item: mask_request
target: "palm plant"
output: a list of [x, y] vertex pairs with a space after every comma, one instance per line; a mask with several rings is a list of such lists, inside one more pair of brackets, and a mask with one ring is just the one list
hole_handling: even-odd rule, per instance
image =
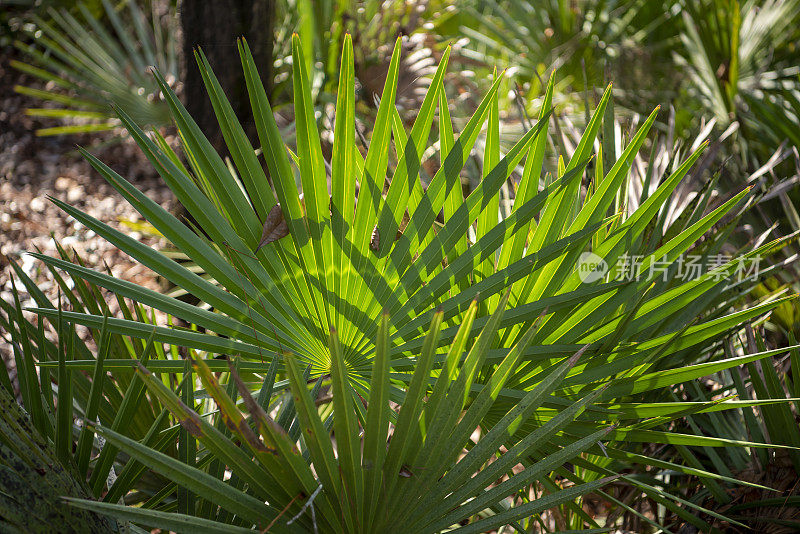
[[[84, 512], [69, 506], [63, 497], [88, 498], [104, 495], [107, 500], [134, 503], [143, 495], [154, 493], [163, 488], [167, 481], [111, 447], [105, 447], [88, 426], [95, 420], [157, 450], [169, 450], [179, 432], [168, 424], [168, 411], [147, 401], [142, 384], [124, 362], [148, 360], [150, 356], [165, 358], [164, 346], [110, 333], [105, 327], [89, 330], [90, 342], [78, 335], [75, 325], [59, 319], [51, 323], [56, 341], [52, 342], [45, 322], [27, 320], [16, 284], [12, 284], [13, 302], [0, 301], [0, 339], [12, 349], [16, 376], [0, 373], [0, 400], [3, 404], [2, 460], [3, 475], [0, 479], [0, 526], [10, 531], [40, 532], [73, 531], [111, 532], [113, 523], [97, 514]], [[12, 259], [11, 264], [20, 283], [36, 306], [63, 311], [62, 293], [73, 310], [110, 316], [111, 311], [98, 286], [79, 279], [64, 279], [55, 268], [49, 270], [61, 291], [57, 304], [51, 301]], [[118, 298], [117, 302], [124, 316], [146, 322], [156, 320], [141, 307]], [[93, 358], [92, 373], [86, 376], [73, 364], [85, 357]], [[62, 261], [84, 262], [77, 256], [72, 257], [56, 242]], [[172, 347], [172, 357], [178, 357], [177, 347]], [[25, 410], [16, 404], [14, 396], [18, 398]]]
[[[317, 485], [310, 465], [303, 463], [310, 453], [317, 466], [324, 462], [317, 454], [332, 456], [331, 443], [306, 385], [307, 378], [288, 355], [286, 369], [293, 398], [287, 402], [287, 381], [276, 382], [277, 359], [272, 362], [255, 400], [239, 373], [247, 364], [229, 362], [231, 371], [227, 394], [203, 359], [193, 359], [191, 369], [200, 376], [206, 393], [216, 401], [221, 415], [216, 426], [210, 425], [182, 401], [201, 398], [200, 392], [187, 389], [192, 373], [184, 374], [177, 395], [144, 367], [166, 357], [161, 346], [149, 339], [142, 353], [120, 354], [116, 343], [123, 340], [107, 330], [107, 320], [101, 328], [88, 396], [80, 369], [90, 369], [75, 359], [90, 353], [71, 325], [59, 320], [59, 339], [66, 339], [66, 345], [49, 345], [43, 323], [34, 326], [25, 319], [15, 288], [15, 306], [2, 302], [5, 313], [0, 324], [11, 337], [21, 375], [22, 400], [33, 416], [29, 421], [12, 399], [8, 377], [0, 391], [6, 428], [2, 451], [6, 474], [24, 478], [46, 475], [54, 479], [47, 495], [37, 494], [33, 483], [23, 487], [44, 512], [37, 519], [43, 528], [51, 529], [57, 515], [66, 526], [76, 522], [102, 533], [112, 529], [100, 516], [64, 507], [62, 496], [75, 506], [140, 524], [183, 531], [228, 531], [232, 527], [201, 517], [183, 516], [150, 509], [174, 489], [175, 483], [163, 478], [155, 481], [144, 469], [149, 466], [194, 490], [186, 499], [217, 496], [220, 507], [210, 510], [218, 521], [229, 512], [249, 516], [233, 503], [240, 501], [252, 507], [252, 498], [239, 487], [226, 488], [200, 469], [205, 462], [181, 464], [170, 452], [176, 438], [180, 449], [186, 446], [186, 436], [196, 436], [219, 458], [248, 471], [247, 481], [262, 475], [268, 482], [278, 474], [273, 456], [278, 450], [294, 459], [291, 470], [272, 482], [298, 492], [295, 496], [269, 493], [270, 503], [286, 501], [279, 514], [258, 516], [274, 531], [338, 530], [323, 513], [333, 508], [338, 518], [355, 511], [338, 500], [326, 502], [326, 496], [340, 494], [371, 508], [377, 525], [388, 520], [374, 510], [384, 510], [393, 499], [373, 500], [327, 479]], [[424, 395], [442, 325], [440, 313], [432, 322], [423, 356], [426, 365], [417, 366], [406, 403], [407, 412], [394, 419], [390, 406], [388, 315], [383, 315], [374, 372], [383, 376], [371, 393], [366, 415], [371, 423], [368, 453], [350, 465], [340, 456], [333, 472], [357, 473], [362, 467], [374, 480], [356, 475], [359, 489], [380, 491], [386, 477], [370, 467], [390, 456], [401, 483], [396, 492], [421, 492], [428, 484], [422, 475], [407, 483], [414, 476], [409, 465], [431, 449], [451, 459], [436, 466], [444, 476], [465, 447], [445, 433], [462, 411], [477, 365], [467, 365], [440, 375], [436, 388], [438, 395], [425, 401]], [[484, 437], [486, 441], [466, 455], [436, 490], [449, 496], [456, 487], [462, 495], [481, 494], [484, 484], [499, 477], [524, 454], [534, 454], [536, 441], [552, 434], [582, 413], [597, 393], [580, 400], [508, 452], [465, 491], [464, 478], [495, 455], [496, 447], [514, 434], [508, 425], [500, 425]], [[489, 505], [530, 482], [534, 477], [571, 458], [611, 429], [598, 432], [546, 458], [488, 498]], [[352, 423], [366, 412], [355, 409], [357, 400], [344, 389], [346, 372], [335, 332], [331, 332], [331, 356], [339, 362], [332, 382], [336, 420]], [[573, 498], [607, 482], [608, 478], [548, 496], [517, 510], [483, 518], [478, 527], [491, 528]], [[505, 417], [510, 422], [523, 420], [545, 401], [581, 354], [562, 361], [547, 378]], [[499, 373], [491, 386], [466, 412], [470, 416], [459, 424], [460, 439], [468, 444], [474, 425], [491, 406], [507, 375]], [[437, 424], [423, 440], [399, 440], [385, 451], [383, 446], [390, 421], [409, 429], [426, 419]], [[484, 360], [504, 311], [500, 309], [472, 346], [466, 364]], [[36, 528], [20, 512], [19, 498], [2, 500], [5, 527]], [[486, 506], [477, 500], [450, 517], [426, 513], [407, 517], [427, 524], [460, 519], [481, 511]], [[478, 306], [474, 302], [450, 351], [449, 361], [466, 348]], [[88, 283], [83, 289], [68, 294], [73, 305], [105, 303], [95, 295], [98, 287]], [[138, 438], [131, 416], [162, 410], [143, 438]], [[259, 442], [235, 405], [237, 388], [267, 446]], [[290, 530], [277, 523], [281, 516], [288, 525], [294, 523], [287, 513], [296, 500], [296, 509], [313, 511]], [[57, 395], [50, 397], [49, 352], [57, 353]], [[141, 508], [129, 508], [114, 501], [137, 502], [130, 489], [153, 495]], [[39, 452], [19, 447], [32, 439], [51, 455], [43, 468]], [[244, 464], [236, 443], [249, 443], [257, 462]], [[9, 476], [1, 478], [4, 495], [18, 494], [21, 487]], [[38, 302], [49, 303], [20, 269], [15, 269]], [[506, 370], [519, 356], [534, 327], [507, 358]], [[104, 422], [97, 435], [108, 444], [92, 443], [94, 418]], [[168, 408], [185, 429], [164, 425]], [[362, 531], [369, 523], [369, 515], [351, 518]], [[118, 450], [131, 457], [129, 461], [113, 462]], [[72, 408], [78, 406], [78, 426], [71, 425]], [[449, 510], [457, 496], [451, 495], [440, 507]], [[303, 430], [303, 455], [294, 443]], [[125, 393], [114, 388], [128, 378], [129, 386]], [[266, 414], [281, 405], [277, 422]], [[354, 430], [333, 425], [340, 437]], [[131, 364], [139, 362], [139, 373], [130, 377]], [[154, 395], [149, 402], [143, 392], [143, 383]], [[38, 331], [34, 344], [22, 337]], [[39, 358], [40, 376], [34, 371], [34, 355]], [[106, 398], [122, 397], [121, 406]], [[300, 501], [302, 495], [313, 496], [307, 504]], [[108, 492], [98, 492], [108, 479]], [[68, 435], [80, 434], [76, 445]], [[321, 510], [319, 525], [313, 510]], [[100, 503], [87, 497], [103, 497]], [[413, 432], [394, 433], [413, 437]]]
[[[713, 464], [723, 473], [759, 482], [772, 488], [769, 492], [741, 488], [729, 493], [712, 481], [695, 490], [685, 489], [688, 498], [699, 503], [705, 502], [753, 528], [765, 532], [790, 532], [797, 529], [797, 497], [794, 483], [800, 460], [797, 450], [773, 449], [742, 449], [718, 451], [694, 447], [682, 447], [677, 450], [687, 462], [695, 464]], [[706, 403], [715, 397], [736, 394], [742, 399], [797, 397], [798, 390], [789, 373], [782, 371], [783, 363], [795, 373], [800, 363], [800, 355], [793, 349], [785, 362], [774, 363], [769, 361], [753, 362], [737, 369], [732, 369], [713, 374], [703, 383], [685, 383], [676, 388], [674, 397], [695, 399]], [[722, 432], [731, 438], [754, 439], [764, 442], [772, 441], [797, 447], [800, 443], [800, 431], [795, 423], [791, 404], [763, 404], [756, 409], [748, 408], [720, 413], [692, 414], [682, 422], [690, 432], [701, 435]], [[719, 347], [719, 357], [725, 358], [743, 354], [750, 350], [766, 350], [765, 336], [748, 327], [742, 337], [734, 336]], [[782, 493], [777, 499], [776, 490]]]
[[683, 10], [684, 31], [681, 36], [685, 52], [676, 54], [679, 66], [687, 69], [691, 75], [692, 85], [690, 90], [698, 96], [708, 111], [725, 125], [734, 120], [739, 121], [744, 131], [744, 147], [750, 144], [754, 145], [749, 153], [742, 150], [744, 159], [757, 153], [763, 158], [767, 157], [778, 144], [787, 139], [797, 147], [800, 143], [797, 132], [800, 91], [795, 43], [798, 37], [797, 24], [800, 19], [800, 2], [793, 0], [776, 0], [767, 2], [718, 0], [711, 0], [695, 4], [687, 2]]
[[[501, 307], [480, 333], [460, 370], [453, 366], [438, 376], [433, 395], [424, 400], [442, 324], [442, 313], [434, 317], [400, 412], [393, 414], [387, 401], [391, 398], [388, 313], [382, 317], [377, 343], [373, 385], [368, 401], [352, 396], [337, 333], [330, 332], [332, 409], [328, 418], [322, 417], [307, 387], [307, 380], [294, 356], [283, 357], [298, 425], [286, 429], [269, 416], [231, 366], [233, 380], [256, 427], [256, 434], [236, 406], [236, 396], [227, 394], [202, 359], [193, 360], [193, 366], [218, 407], [235, 440], [246, 444], [256, 463], [245, 458], [230, 439], [209, 424], [144, 367], [139, 368], [148, 387], [205, 446], [233, 467], [242, 466], [242, 479], [270, 504], [264, 505], [236, 486], [230, 487], [207, 474], [104, 428], [99, 433], [154, 469], [167, 473], [198, 495], [220, 504], [219, 514], [231, 512], [270, 531], [382, 531], [402, 523], [409, 532], [437, 531], [479, 514], [603, 437], [611, 428], [587, 435], [484, 494], [484, 487], [500, 477], [523, 456], [535, 454], [537, 441], [551, 436], [586, 409], [596, 392], [577, 402], [503, 454], [496, 450], [514, 436], [509, 424], [522, 421], [545, 402], [579, 355], [561, 362], [550, 375], [504, 416], [508, 424], [498, 425], [474, 444], [469, 439], [476, 425], [493, 404], [508, 374], [500, 373], [467, 408], [464, 404], [479, 361], [484, 360], [503, 314]], [[601, 479], [561, 491], [471, 522], [463, 531], [480, 532], [507, 524], [604, 485], [610, 479]], [[154, 512], [83, 500], [73, 502], [79, 506], [161, 528], [181, 527], [225, 531], [228, 526], [194, 517], [165, 517]], [[474, 303], [448, 354], [451, 364], [466, 346], [478, 305]], [[532, 327], [518, 345], [509, 353], [502, 368], [509, 370], [536, 329]], [[406, 498], [423, 495], [437, 499], [433, 507], [408, 509]], [[338, 454], [336, 458], [328, 432], [332, 421]], [[394, 415], [394, 433], [390, 445], [386, 446], [387, 431]], [[425, 453], [438, 455], [435, 463], [425, 462]], [[363, 436], [358, 433], [358, 420], [365, 421]], [[413, 430], [420, 426], [428, 428], [424, 436]], [[261, 388], [273, 389], [276, 384], [266, 381]], [[298, 434], [302, 434], [302, 449], [296, 448]], [[490, 468], [480, 469], [489, 459], [495, 459]], [[472, 446], [468, 453], [460, 458], [465, 445]], [[412, 467], [421, 461], [428, 467]], [[478, 478], [469, 478], [478, 469]]]
[[[795, 452], [784, 449], [727, 449], [718, 452], [711, 448], [679, 446], [658, 451], [657, 457], [682, 460], [690, 465], [700, 465], [732, 477], [756, 481], [772, 488], [769, 492], [746, 488], [726, 489], [714, 482], [704, 480], [700, 487], [691, 479], [678, 479], [669, 490], [705, 508], [724, 512], [758, 530], [773, 522], [792, 529], [789, 518], [797, 513], [793, 488], [782, 481], [796, 479]], [[797, 396], [788, 373], [779, 370], [786, 367], [786, 354], [768, 359], [715, 373], [698, 380], [674, 384], [671, 388], [652, 392], [650, 401], [707, 403], [737, 395], [742, 399], [777, 399]], [[716, 413], [687, 414], [679, 421], [670, 421], [660, 427], [697, 435], [713, 435], [796, 447], [800, 442], [799, 430], [791, 422], [794, 416], [790, 404], [765, 402], [756, 406]], [[714, 140], [693, 169], [694, 180], [684, 180], [662, 209], [650, 237], [663, 240], [684, 230], [701, 213], [706, 213], [725, 201], [718, 186], [721, 174], [718, 170], [702, 184], [702, 170], [711, 167], [717, 152], [736, 128], [730, 126], [721, 137]], [[685, 143], [674, 135], [674, 120], [670, 116], [668, 132], [654, 140], [648, 156], [635, 155], [628, 179], [616, 202], [632, 213], [680, 163], [684, 153], [691, 153], [710, 136], [715, 120], [706, 125], [699, 136]], [[748, 208], [726, 224], [712, 229], [703, 242], [692, 247], [692, 256], [707, 260], [716, 256], [739, 257], [768, 240], [771, 228], [759, 234], [735, 228], [773, 198], [782, 194], [795, 178], [761, 183]], [[775, 263], [760, 270], [760, 278], [746, 279], [720, 287], [715, 297], [693, 302], [694, 314], [702, 309], [713, 317], [720, 303], [767, 296], [771, 293], [763, 286], [776, 276], [790, 280], [797, 279], [791, 269], [795, 254], [794, 238], [785, 241], [776, 254]], [[678, 352], [674, 358], [679, 361], [710, 362], [785, 345], [780, 336], [752, 335], [752, 327], [748, 326], [734, 337], [738, 344], [716, 343], [699, 353], [696, 348]], [[778, 306], [769, 319], [768, 328], [783, 330], [787, 339], [794, 343], [792, 314], [794, 308], [792, 302]], [[615, 119], [601, 145], [615, 156], [620, 152], [624, 126]], [[580, 131], [567, 121], [559, 131], [565, 136], [560, 145], [574, 146], [580, 138]], [[624, 529], [639, 530], [635, 516], [622, 517]], [[664, 515], [664, 524], [685, 521], [679, 514]], [[645, 499], [637, 499], [632, 505], [649, 506]], [[781, 505], [776, 505], [776, 491], [782, 492]], [[706, 515], [705, 520], [719, 524], [719, 520]], [[773, 161], [761, 173], [770, 172]], [[658, 292], [663, 279], [652, 289]], [[749, 345], [738, 340], [748, 338]]]
[[29, 59], [24, 62], [13, 60], [11, 66], [49, 84], [45, 89], [16, 85], [15, 91], [55, 105], [27, 110], [28, 115], [59, 120], [61, 125], [38, 130], [37, 135], [58, 135], [113, 130], [120, 125], [109, 103], [125, 108], [141, 124], [160, 126], [169, 122], [168, 108], [156, 98], [156, 87], [146, 68], [155, 65], [174, 80], [177, 70], [176, 44], [174, 38], [176, 19], [168, 14], [164, 24], [155, 9], [150, 18], [135, 1], [125, 2], [127, 9], [122, 12], [108, 0], [102, 0], [105, 17], [110, 21], [113, 32], [84, 4], [78, 4], [80, 19], [66, 9], [47, 8], [48, 18], [32, 14], [29, 34], [33, 40], [32, 44], [16, 40], [15, 44]]
[[[639, 466], [673, 470], [675, 476], [697, 475], [726, 484], [758, 485], [647, 454], [645, 443], [723, 447], [762, 446], [754, 442], [676, 433], [663, 425], [690, 413], [735, 409], [775, 400], [702, 403], [649, 401], [666, 387], [785, 352], [783, 348], [701, 363], [687, 353], [712, 347], [726, 334], [766, 314], [793, 297], [772, 297], [735, 311], [742, 298], [731, 278], [744, 260], [776, 251], [787, 238], [765, 243], [690, 280], [673, 277], [683, 254], [700, 241], [705, 255], [720, 247], [750, 194], [746, 189], [705, 213], [703, 203], [665, 230], [665, 204], [706, 148], [702, 145], [644, 193], [635, 209], [626, 204], [629, 170], [657, 115], [654, 110], [624, 148], [606, 165], [602, 154], [587, 167], [612, 94], [608, 87], [571, 155], [550, 174], [542, 172], [555, 77], [546, 89], [540, 118], [502, 158], [499, 143], [498, 78], [456, 138], [442, 85], [450, 51], [446, 49], [409, 133], [395, 108], [401, 45], [395, 48], [365, 158], [357, 146], [354, 125], [355, 80], [351, 39], [344, 37], [330, 176], [321, 149], [307, 67], [299, 37], [292, 38], [296, 152], [285, 146], [246, 43], [239, 46], [268, 176], [201, 52], [198, 60], [233, 161], [230, 167], [214, 152], [160, 73], [154, 74], [179, 130], [188, 168], [158, 135], [151, 139], [121, 107], [119, 118], [197, 223], [187, 227], [90, 154], [85, 158], [167, 239], [199, 267], [192, 270], [58, 200], [52, 200], [73, 217], [199, 300], [196, 306], [67, 261], [35, 255], [53, 268], [197, 325], [191, 330], [150, 325], [139, 317], [112, 318], [90, 311], [64, 311], [40, 306], [33, 310], [41, 317], [164, 345], [186, 347], [195, 369], [168, 350], [103, 364], [137, 368], [155, 406], [166, 406], [182, 426], [177, 458], [121, 434], [103, 422], [95, 430], [112, 446], [172, 480], [137, 509], [82, 501], [76, 504], [137, 523], [177, 530], [247, 528], [357, 530], [401, 523], [413, 531], [441, 531], [465, 519], [468, 532], [510, 523], [532, 529], [546, 507], [564, 502], [580, 527], [600, 528], [572, 499], [590, 490], [631, 513], [639, 513], [602, 486], [616, 476], [700, 528], [712, 526], [684, 508], [719, 514], [664, 492], [665, 483], [632, 475]], [[465, 199], [456, 184], [485, 122], [487, 126], [482, 181]], [[438, 106], [440, 167], [424, 188], [418, 174]], [[520, 164], [523, 172], [509, 213], [500, 218], [500, 190]], [[176, 394], [172, 373], [202, 378], [203, 390], [186, 385]], [[619, 259], [639, 255], [637, 277], [620, 276]], [[73, 370], [99, 368], [92, 355], [70, 363]], [[586, 253], [609, 272], [585, 272]], [[219, 355], [235, 356], [240, 371], [230, 373]], [[552, 496], [540, 498], [526, 490], [534, 483]], [[317, 398], [322, 387], [330, 387], [332, 405]], [[398, 162], [389, 178], [388, 161], [393, 148]], [[237, 407], [237, 391], [251, 418], [245, 418]], [[707, 233], [722, 220], [729, 231]], [[228, 378], [226, 392], [212, 371]], [[494, 484], [501, 473], [510, 474], [508, 481]]]
[[[525, 90], [535, 95], [540, 87], [533, 78], [549, 68], [562, 66], [570, 81], [564, 84], [574, 90], [587, 90], [602, 84], [608, 75], [620, 83], [616, 105], [639, 111], [651, 107], [650, 102], [674, 100], [678, 109], [678, 133], [698, 129], [696, 116], [711, 116], [723, 130], [735, 122], [740, 130], [731, 139], [740, 179], [761, 166], [785, 139], [797, 146], [799, 98], [796, 42], [800, 4], [795, 0], [754, 1], [706, 0], [699, 2], [586, 1], [572, 2], [556, 0], [535, 6], [513, 0], [463, 1], [465, 9], [459, 20], [463, 34], [471, 41], [462, 54], [468, 59], [487, 65], [486, 72], [498, 62], [513, 63]], [[651, 80], [652, 90], [643, 90], [641, 79]]]
[[[17, 375], [14, 383], [5, 370], [0, 376], [3, 410], [2, 457], [3, 475], [0, 479], [0, 526], [11, 531], [48, 532], [90, 529], [94, 532], [109, 532], [112, 526], [102, 516], [73, 509], [65, 504], [61, 497], [91, 498], [104, 493], [107, 499], [137, 502], [136, 492], [155, 492], [164, 486], [167, 480], [152, 472], [146, 472], [143, 465], [119, 455], [117, 449], [103, 446], [87, 425], [97, 421], [157, 450], [168, 450], [179, 431], [168, 424], [167, 411], [147, 401], [141, 384], [128, 365], [105, 365], [105, 361], [147, 361], [150, 356], [165, 358], [162, 345], [127, 338], [110, 332], [104, 325], [89, 332], [93, 343], [78, 335], [75, 325], [62, 320], [63, 302], [52, 303], [17, 264], [12, 262], [16, 276], [36, 306], [57, 311], [59, 318], [51, 322], [56, 338], [53, 342], [45, 322], [28, 320], [18, 290], [12, 284], [13, 302], [0, 301], [0, 331], [3, 341], [12, 348]], [[72, 310], [109, 316], [111, 312], [98, 286], [77, 279], [65, 280], [54, 268], [50, 272]], [[136, 318], [144, 323], [154, 319], [140, 306], [118, 299], [124, 317]], [[72, 369], [74, 361], [89, 357], [94, 361], [91, 376]], [[78, 257], [72, 258], [59, 246], [62, 261], [82, 262]], [[14, 400], [15, 393], [26, 410], [20, 410]]]
[[[650, 2], [638, 0], [594, 1], [550, 0], [536, 4], [517, 0], [491, 0], [484, 2], [462, 0], [463, 12], [458, 18], [460, 26], [456, 36], [465, 36], [472, 42], [461, 51], [465, 59], [491, 67], [499, 63], [511, 63], [518, 82], [527, 89], [531, 98], [539, 91], [534, 78], [557, 68], [563, 77], [562, 84], [574, 91], [585, 90], [606, 84], [610, 75], [619, 85], [617, 92], [618, 103], [636, 103], [638, 107], [645, 107], [651, 102], [662, 100], [661, 96], [669, 89], [672, 80], [660, 76], [661, 59], [676, 39], [660, 28], [670, 19], [670, 2]], [[658, 80], [653, 91], [644, 91], [635, 83], [629, 83], [643, 78]]]

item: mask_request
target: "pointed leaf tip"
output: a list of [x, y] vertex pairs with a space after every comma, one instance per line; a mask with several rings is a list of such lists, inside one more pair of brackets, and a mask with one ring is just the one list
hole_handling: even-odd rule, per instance
[[570, 366], [574, 366], [574, 365], [582, 356], [585, 352], [591, 345], [590, 343], [587, 343], [578, 350], [574, 355], [570, 357]]

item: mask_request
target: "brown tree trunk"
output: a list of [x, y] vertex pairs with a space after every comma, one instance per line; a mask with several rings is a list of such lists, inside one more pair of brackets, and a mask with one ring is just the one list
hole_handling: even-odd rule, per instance
[[218, 152], [225, 155], [227, 151], [211, 103], [207, 95], [200, 72], [194, 57], [194, 51], [198, 46], [202, 49], [250, 140], [257, 146], [255, 127], [236, 43], [237, 38], [245, 37], [252, 52], [264, 85], [269, 93], [272, 77], [272, 65], [274, 0], [181, 0], [180, 13], [183, 37], [184, 71], [184, 98], [187, 109]]

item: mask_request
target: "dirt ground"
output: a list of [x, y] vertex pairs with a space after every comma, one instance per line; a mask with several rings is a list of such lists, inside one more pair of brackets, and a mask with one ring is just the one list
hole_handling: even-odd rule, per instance
[[[13, 51], [0, 49], [0, 298], [13, 302], [10, 260], [17, 262], [54, 303], [57, 299], [58, 288], [46, 267], [24, 252], [39, 250], [48, 255], [57, 256], [54, 238], [68, 251], [75, 251], [89, 267], [102, 269], [104, 261], [109, 265], [114, 276], [156, 289], [160, 283], [152, 272], [132, 260], [103, 239], [64, 213], [48, 199], [48, 195], [57, 198], [122, 231], [154, 247], [164, 246], [161, 239], [133, 231], [130, 223], [140, 221], [141, 217], [75, 150], [76, 145], [84, 146], [121, 175], [133, 183], [149, 197], [168, 209], [175, 210], [176, 203], [170, 191], [155, 173], [147, 160], [130, 140], [107, 144], [110, 135], [39, 137], [35, 135], [36, 128], [53, 125], [25, 115], [25, 108], [42, 105], [13, 91], [15, 84], [31, 84], [32, 80], [9, 66]], [[8, 333], [0, 331], [0, 354], [13, 374], [13, 360]], [[24, 292], [20, 294], [24, 306], [34, 306], [28, 294]], [[108, 298], [112, 311], [117, 307], [114, 298]], [[22, 284], [18, 283], [17, 288], [24, 291]]]

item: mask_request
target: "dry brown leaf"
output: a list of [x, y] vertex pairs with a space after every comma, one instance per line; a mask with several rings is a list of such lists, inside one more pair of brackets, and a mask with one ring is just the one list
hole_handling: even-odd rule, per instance
[[256, 252], [266, 245], [287, 236], [289, 233], [288, 225], [283, 215], [280, 204], [276, 204], [270, 211], [264, 224], [261, 238], [257, 247]]

